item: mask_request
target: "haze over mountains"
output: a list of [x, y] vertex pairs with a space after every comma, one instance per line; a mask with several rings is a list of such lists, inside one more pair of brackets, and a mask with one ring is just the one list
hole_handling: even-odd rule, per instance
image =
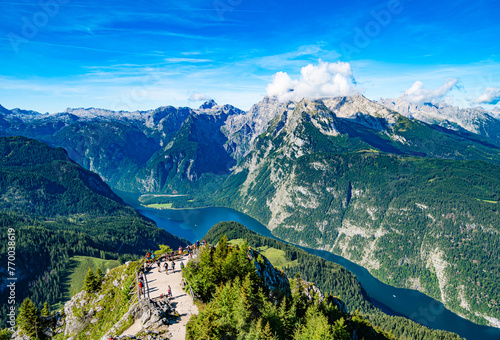
[[291, 242], [334, 252], [365, 266], [376, 276], [392, 285], [417, 289], [443, 302], [452, 310], [476, 322], [485, 324], [500, 319], [500, 288], [495, 274], [499, 272], [500, 232], [498, 224], [498, 202], [500, 198], [500, 122], [496, 113], [473, 109], [461, 109], [441, 104], [410, 104], [403, 99], [372, 101], [359, 94], [353, 96], [282, 102], [272, 97], [266, 97], [246, 112], [230, 105], [219, 105], [209, 100], [197, 110], [168, 106], [149, 111], [117, 112], [99, 109], [69, 109], [64, 112], [46, 115], [18, 109], [10, 110], [0, 107], [0, 133], [5, 136], [22, 135], [65, 148], [71, 158], [87, 169], [97, 172], [112, 188], [131, 192], [191, 195], [193, 202], [178, 203], [185, 206], [218, 205], [234, 208], [248, 214], [268, 226], [275, 235]]

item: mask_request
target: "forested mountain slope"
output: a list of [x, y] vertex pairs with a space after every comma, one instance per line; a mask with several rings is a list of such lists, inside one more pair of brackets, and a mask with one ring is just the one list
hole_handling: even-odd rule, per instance
[[[64, 276], [70, 265], [72, 256], [80, 255], [123, 260], [132, 258], [162, 244], [169, 244], [174, 248], [187, 242], [157, 227], [154, 223], [124, 204], [96, 174], [84, 169], [71, 160], [62, 148], [54, 149], [43, 143], [23, 137], [0, 137], [0, 227], [3, 234], [7, 235], [9, 228], [15, 230], [16, 244], [15, 269], [16, 285], [16, 300], [19, 304], [25, 296], [30, 296], [39, 307], [45, 301], [52, 305], [61, 301], [64, 287]], [[4, 242], [0, 249], [1, 256], [6, 258], [8, 243]], [[5, 315], [8, 305], [2, 304], [2, 322], [6, 321]], [[4, 283], [1, 296], [6, 302], [8, 292]], [[6, 283], [8, 272], [2, 271], [2, 282]]]
[[[349, 340], [356, 334], [357, 338], [373, 339], [377, 338], [402, 339], [460, 339], [457, 335], [449, 332], [432, 330], [402, 317], [392, 317], [383, 313], [373, 305], [354, 275], [341, 266], [309, 254], [303, 250], [283, 242], [256, 234], [237, 222], [222, 222], [213, 226], [203, 239], [215, 245], [224, 234], [228, 240], [241, 239], [246, 241], [250, 247], [256, 249], [263, 246], [281, 252], [288, 261], [289, 265], [285, 265], [282, 269], [289, 279], [300, 277], [301, 279], [291, 280], [291, 283], [308, 282], [312, 285], [316, 286], [325, 297], [331, 296], [328, 301], [340, 301], [341, 308], [336, 309], [344, 311], [337, 314], [337, 318], [343, 317], [345, 322], [345, 329], [350, 335]], [[264, 312], [262, 318], [262, 328], [269, 321], [271, 328], [277, 326], [277, 333], [280, 339], [285, 339], [293, 334], [292, 330], [283, 335], [283, 326], [278, 326], [280, 322], [286, 322], [286, 317], [280, 317], [280, 320], [273, 320]], [[199, 325], [203, 319], [205, 329], [209, 332], [207, 314], [214, 313], [224, 314], [224, 308], [217, 309], [217, 303], [211, 303], [210, 310], [192, 322], [193, 330], [201, 331]], [[199, 266], [194, 265], [192, 271], [187, 273], [187, 277], [196, 276], [191, 282], [201, 278], [204, 272], [197, 267], [206, 265], [208, 260], [202, 257]], [[219, 249], [212, 257], [214, 262], [222, 262], [218, 255]], [[233, 318], [238, 318], [240, 310], [236, 309]], [[307, 317], [302, 322], [310, 323], [311, 316]], [[286, 309], [280, 303], [277, 310]], [[236, 321], [232, 326], [242, 324]], [[251, 329], [250, 325], [246, 324], [243, 328], [247, 327]], [[301, 321], [297, 320], [300, 326]], [[286, 304], [292, 302], [288, 300]], [[233, 304], [238, 305], [237, 301]]]
[[[476, 144], [467, 151], [466, 142], [437, 132], [426, 139], [422, 131], [437, 131], [428, 125], [396, 116], [394, 125], [387, 127], [395, 137], [392, 144], [380, 134], [374, 139], [365, 135], [358, 138], [349, 138], [341, 132], [350, 128], [321, 103], [304, 101], [297, 106], [288, 106], [271, 124], [267, 131], [256, 139], [253, 149], [229, 177], [216, 195], [217, 204], [231, 207], [249, 214], [268, 226], [276, 236], [295, 243], [334, 252], [362, 265], [383, 281], [397, 286], [417, 289], [445, 303], [449, 308], [478, 322], [487, 322], [480, 315], [500, 318], [500, 291], [496, 277], [500, 269], [500, 231], [498, 223], [498, 202], [500, 198], [500, 166], [482, 161], [456, 161], [414, 156], [425, 150], [425, 142], [435, 146], [426, 153], [442, 158], [449, 153], [446, 148], [454, 149], [467, 159], [485, 154]], [[493, 158], [496, 149], [487, 147]], [[409, 143], [408, 135], [418, 135]]]

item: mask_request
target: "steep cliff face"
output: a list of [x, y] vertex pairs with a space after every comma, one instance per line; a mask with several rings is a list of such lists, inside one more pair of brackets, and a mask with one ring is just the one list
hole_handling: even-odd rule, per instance
[[291, 292], [290, 284], [287, 277], [282, 271], [278, 271], [265, 256], [263, 256], [253, 249], [250, 249], [248, 255], [250, 260], [253, 260], [256, 270], [257, 274], [262, 280], [264, 287], [269, 291], [272, 298], [276, 298], [285, 296], [289, 296]]
[[188, 117], [177, 132], [169, 142], [158, 150], [138, 173], [132, 187], [140, 188], [144, 191], [163, 192], [175, 192], [189, 193], [228, 175], [236, 162], [231, 156], [227, 148], [228, 138], [222, 131], [228, 117], [240, 114], [239, 110], [229, 105], [219, 106], [214, 104]]
[[233, 115], [229, 116], [222, 130], [228, 139], [227, 146], [228, 151], [231, 153], [232, 157], [239, 161], [250, 151], [251, 145], [257, 136], [263, 133], [267, 128], [270, 121], [275, 118], [283, 104], [276, 99], [278, 98], [265, 97], [262, 101], [252, 106], [249, 111], [243, 114]]

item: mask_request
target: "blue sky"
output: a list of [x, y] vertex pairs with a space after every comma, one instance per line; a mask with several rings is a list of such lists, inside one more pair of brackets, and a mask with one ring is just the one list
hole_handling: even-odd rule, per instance
[[103, 5], [94, 0], [43, 0], [39, 1], [3, 1], [0, 25], [0, 104], [8, 108], [20, 107], [45, 112], [58, 112], [70, 107], [100, 107], [115, 110], [146, 110], [166, 105], [198, 107], [203, 99], [213, 98], [220, 104], [227, 103], [246, 109], [266, 95], [266, 90], [277, 72], [286, 72], [292, 81], [301, 82], [301, 69], [310, 64], [316, 67], [322, 63], [349, 63], [351, 87], [371, 99], [398, 97], [418, 81], [431, 93], [452, 79], [454, 86], [435, 98], [464, 106], [480, 105], [491, 109], [500, 97], [500, 21], [498, 17], [500, 6], [497, 1], [431, 1], [425, 0], [355, 1], [274, 1], [248, 0], [174, 1], [166, 0], [108, 1]]

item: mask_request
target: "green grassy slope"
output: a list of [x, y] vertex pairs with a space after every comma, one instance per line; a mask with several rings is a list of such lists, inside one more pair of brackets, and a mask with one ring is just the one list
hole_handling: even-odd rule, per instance
[[84, 279], [87, 274], [89, 267], [95, 274], [97, 268], [101, 268], [102, 273], [106, 273], [108, 269], [112, 269], [120, 265], [120, 262], [116, 260], [106, 260], [104, 259], [86, 256], [75, 256], [70, 258], [71, 263], [68, 270], [63, 275], [62, 281], [67, 282], [65, 286], [66, 288], [63, 292], [63, 299], [69, 300], [74, 293], [79, 293], [82, 289]]

